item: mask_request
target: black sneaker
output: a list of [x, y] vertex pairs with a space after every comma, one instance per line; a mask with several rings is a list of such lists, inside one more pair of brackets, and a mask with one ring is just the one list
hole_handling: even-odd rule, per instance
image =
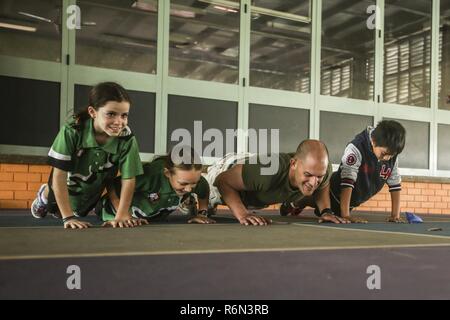
[[194, 195], [190, 194], [183, 199], [182, 200], [178, 208], [179, 211], [186, 215], [193, 216], [197, 215], [197, 201]]
[[287, 216], [289, 215], [294, 216], [298, 215], [302, 212], [304, 208], [300, 207], [295, 207], [292, 202], [285, 202], [281, 204], [279, 211], [281, 216]]

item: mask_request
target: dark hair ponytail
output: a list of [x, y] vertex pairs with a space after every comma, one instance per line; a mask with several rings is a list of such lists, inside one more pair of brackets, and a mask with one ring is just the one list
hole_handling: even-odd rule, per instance
[[84, 122], [90, 118], [88, 111], [88, 107], [90, 106], [97, 110], [105, 105], [108, 101], [123, 102], [127, 102], [131, 103], [130, 97], [124, 88], [120, 85], [116, 83], [112, 82], [104, 82], [96, 85], [90, 90], [89, 97], [88, 106], [76, 113], [73, 117], [75, 121], [75, 126], [81, 126]]
[[203, 166], [201, 162], [200, 158], [193, 148], [184, 146], [180, 148], [175, 148], [170, 152], [166, 155], [158, 157], [153, 161], [157, 160], [164, 161], [164, 166], [171, 174], [175, 174], [175, 169], [186, 171], [190, 171], [194, 169], [198, 171], [202, 170]]

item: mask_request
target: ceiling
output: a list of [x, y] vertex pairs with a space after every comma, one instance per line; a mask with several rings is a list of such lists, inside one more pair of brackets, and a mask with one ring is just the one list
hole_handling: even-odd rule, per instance
[[[235, 83], [237, 79], [239, 44], [239, 28], [240, 22], [238, 8], [233, 6], [227, 7], [210, 0], [173, 0], [171, 9], [170, 38], [171, 73], [180, 76], [194, 77], [196, 72], [211, 80]], [[138, 55], [156, 55], [157, 33], [157, 1], [148, 0], [144, 1], [124, 0], [96, 0], [94, 1], [80, 1], [82, 29], [77, 34], [77, 41], [87, 45], [126, 51], [132, 51]], [[295, 21], [290, 18], [284, 18], [257, 12], [252, 14], [251, 55], [250, 65], [254, 76], [275, 75], [279, 77], [295, 74], [301, 76], [309, 73], [310, 60], [311, 24], [304, 21]], [[369, 16], [366, 10], [375, 1], [363, 0], [324, 0], [322, 19], [322, 59], [330, 66], [350, 57], [366, 57], [373, 54], [374, 46], [374, 32], [367, 29], [366, 22]], [[36, 34], [41, 37], [56, 38], [61, 34], [61, 13], [60, 0], [35, 1], [0, 0], [0, 22], [29, 26], [37, 28]], [[430, 28], [430, 1], [386, 0], [386, 37], [393, 40], [418, 31]], [[309, 17], [309, 0], [253, 0], [253, 5], [272, 10]], [[450, 1], [442, 1], [446, 16], [450, 16]], [[22, 31], [14, 31], [0, 28], [0, 32], [16, 32], [18, 37]], [[99, 54], [91, 58], [101, 61], [105, 57]], [[22, 13], [32, 14], [34, 17]]]

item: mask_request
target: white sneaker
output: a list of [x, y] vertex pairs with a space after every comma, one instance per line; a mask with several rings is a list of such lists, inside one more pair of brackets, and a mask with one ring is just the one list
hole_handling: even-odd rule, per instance
[[37, 197], [36, 198], [33, 202], [31, 206], [31, 213], [34, 217], [39, 219], [43, 218], [47, 215], [48, 209], [47, 204], [44, 204], [41, 200], [41, 196], [45, 189], [46, 185], [44, 185], [46, 184], [42, 185], [37, 193]]

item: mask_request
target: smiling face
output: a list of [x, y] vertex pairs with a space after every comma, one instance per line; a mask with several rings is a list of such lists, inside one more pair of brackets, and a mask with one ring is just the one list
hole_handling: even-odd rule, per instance
[[296, 188], [298, 188], [303, 195], [307, 196], [311, 196], [314, 192], [319, 186], [323, 180], [327, 172], [328, 164], [327, 158], [322, 159], [318, 159], [312, 156], [306, 156], [306, 158], [302, 160], [295, 158], [291, 160], [291, 185]]
[[94, 119], [94, 128], [97, 135], [105, 135], [109, 137], [115, 137], [119, 136], [122, 131], [127, 125], [128, 121], [128, 117], [130, 106], [129, 102], [124, 102], [108, 101], [105, 105], [101, 107], [96, 111], [94, 107], [90, 106], [88, 108], [89, 115]]
[[174, 168], [172, 174], [168, 169], [164, 168], [164, 175], [168, 178], [169, 182], [173, 189], [176, 193], [180, 197], [192, 191], [196, 186], [200, 180], [201, 176], [201, 170], [194, 170], [196, 169], [188, 170], [183, 170]]

